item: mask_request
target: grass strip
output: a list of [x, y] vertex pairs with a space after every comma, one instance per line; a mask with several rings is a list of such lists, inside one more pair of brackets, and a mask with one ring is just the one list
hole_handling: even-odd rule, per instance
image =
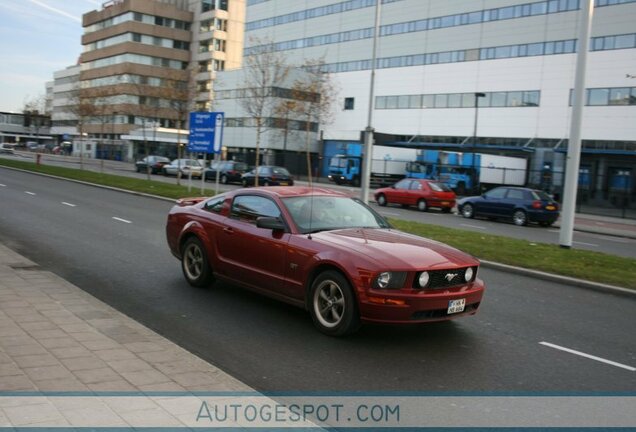
[[[0, 165], [16, 168], [82, 181], [144, 193], [162, 196], [175, 199], [190, 196], [196, 196], [200, 195], [200, 179], [194, 184], [191, 192], [188, 192], [187, 186], [181, 186], [173, 184], [144, 179], [125, 177], [112, 174], [105, 174], [97, 172], [42, 164], [38, 166], [33, 162], [18, 161], [9, 159], [0, 159]], [[210, 195], [214, 193], [213, 190], [207, 190]]]
[[[636, 289], [636, 260], [597, 252], [574, 249], [563, 249], [557, 245], [533, 242], [500, 236], [483, 234], [470, 231], [390, 218], [391, 223], [400, 230], [439, 241], [450, 245], [473, 255], [481, 259], [597, 282]], [[199, 188], [195, 188], [192, 192], [188, 192], [186, 187], [143, 179], [138, 179], [77, 169], [44, 165], [38, 166], [34, 163], [0, 158], [0, 165], [12, 167], [139, 192], [147, 193], [176, 199], [181, 197], [198, 195]]]
[[627, 258], [598, 252], [575, 249], [565, 249], [553, 244], [539, 243], [499, 236], [402, 220], [390, 219], [391, 223], [398, 229], [420, 236], [427, 237], [450, 245], [482, 259], [520, 267], [633, 289], [636, 289], [636, 259]]

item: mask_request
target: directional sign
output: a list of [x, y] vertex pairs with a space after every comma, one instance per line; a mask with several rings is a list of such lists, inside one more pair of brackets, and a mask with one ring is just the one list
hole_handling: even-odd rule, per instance
[[200, 153], [220, 153], [222, 144], [223, 124], [224, 112], [190, 112], [190, 129], [188, 147], [188, 151]]

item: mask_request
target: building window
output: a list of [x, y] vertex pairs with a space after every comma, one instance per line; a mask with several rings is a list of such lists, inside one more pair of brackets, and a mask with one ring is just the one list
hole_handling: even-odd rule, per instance
[[354, 108], [354, 98], [352, 97], [346, 97], [344, 100], [344, 110], [353, 110]]

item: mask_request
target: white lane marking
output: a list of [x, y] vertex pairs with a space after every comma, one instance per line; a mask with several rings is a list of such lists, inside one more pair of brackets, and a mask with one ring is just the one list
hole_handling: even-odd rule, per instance
[[6, 185], [4, 184], [0, 184], [0, 187], [6, 187]]
[[485, 230], [488, 228], [479, 226], [469, 224], [465, 224], [461, 223], [460, 226], [463, 226], [473, 228]]
[[76, 205], [71, 203], [65, 202], [60, 202], [64, 205], [71, 207], [76, 207]]
[[549, 347], [566, 352], [583, 357], [611, 365], [628, 370], [633, 372], [636, 371], [636, 368], [619, 363], [599, 357], [588, 354], [546, 342], [540, 342], [540, 346], [541, 345]]
[[112, 217], [112, 219], [122, 222], [130, 224], [133, 222], [120, 218], [116, 217]]
[[599, 247], [599, 245], [595, 244], [588, 243], [576, 241], [571, 242], [573, 243], [583, 245], [594, 247]]
[[558, 229], [548, 229], [547, 231], [549, 232], [558, 233], [561, 231]]
[[386, 212], [381, 212], [382, 215], [397, 216], [402, 216], [398, 213]]
[[625, 239], [614, 238], [609, 236], [601, 238], [598, 239], [600, 239], [614, 242], [619, 243], [624, 243], [622, 244], [629, 243], [630, 243], [630, 241]]
[[30, 195], [34, 196], [37, 194], [29, 191], [25, 191], [25, 193]]

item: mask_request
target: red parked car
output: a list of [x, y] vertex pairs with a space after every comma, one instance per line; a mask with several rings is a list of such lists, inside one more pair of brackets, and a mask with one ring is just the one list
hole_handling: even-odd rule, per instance
[[331, 190], [302, 187], [266, 187], [237, 190], [210, 198], [181, 199], [170, 211], [167, 222], [167, 238], [170, 250], [181, 261], [183, 274], [189, 284], [198, 287], [208, 286], [214, 279], [223, 280], [307, 309], [318, 329], [326, 334], [337, 336], [353, 333], [362, 322], [397, 323], [416, 323], [445, 320], [476, 313], [482, 299], [485, 284], [477, 277], [479, 262], [473, 257], [441, 243], [393, 229], [384, 218], [358, 199]]
[[426, 211], [431, 207], [436, 207], [440, 208], [445, 212], [450, 212], [455, 205], [456, 197], [455, 193], [443, 183], [432, 180], [406, 178], [401, 180], [392, 186], [387, 188], [377, 189], [374, 195], [376, 201], [381, 207], [390, 204], [400, 204], [404, 206], [415, 206], [421, 211]]

